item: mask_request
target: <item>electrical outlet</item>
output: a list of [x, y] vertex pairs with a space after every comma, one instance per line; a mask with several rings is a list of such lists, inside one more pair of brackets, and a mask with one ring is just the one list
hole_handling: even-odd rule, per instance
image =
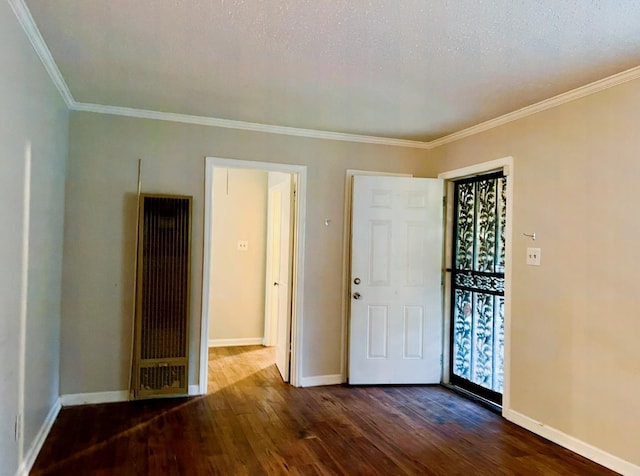
[[240, 251], [248, 251], [248, 241], [244, 240], [239, 240], [237, 245], [237, 249]]
[[540, 266], [541, 264], [541, 249], [539, 248], [527, 248], [527, 253], [526, 264], [532, 266]]

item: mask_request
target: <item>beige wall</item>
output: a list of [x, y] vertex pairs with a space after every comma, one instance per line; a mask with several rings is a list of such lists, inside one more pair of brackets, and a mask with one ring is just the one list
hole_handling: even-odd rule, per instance
[[[340, 317], [344, 171], [349, 168], [411, 173], [424, 176], [509, 155], [514, 157], [514, 253], [512, 292], [511, 409], [638, 465], [637, 439], [640, 410], [635, 397], [640, 389], [640, 362], [637, 349], [640, 321], [636, 316], [637, 274], [640, 250], [636, 244], [640, 223], [634, 210], [640, 174], [640, 107], [640, 82], [635, 81], [430, 151], [299, 138], [77, 112], [71, 113], [63, 269], [60, 389], [62, 394], [126, 389], [130, 354], [133, 264], [135, 245], [135, 198], [137, 158], [144, 158], [143, 191], [190, 194], [194, 200], [190, 384], [196, 383], [201, 297], [204, 173], [204, 156], [208, 156], [308, 165], [309, 173], [306, 255], [303, 376], [340, 373]], [[67, 136], [66, 110], [6, 4], [0, 16], [0, 54], [10, 73], [0, 77], [2, 156], [0, 217], [6, 231], [2, 236], [2, 312], [0, 342], [6, 360], [1, 374], [0, 459], [11, 475], [18, 463], [12, 428], [17, 407], [17, 358], [18, 354], [21, 236], [25, 144], [31, 141], [33, 154], [27, 335], [25, 441], [27, 448], [58, 394], [58, 303], [63, 189]], [[524, 266], [525, 247], [531, 243], [522, 233], [536, 231], [543, 261], [540, 268]], [[330, 227], [322, 226], [325, 218], [332, 219]]]
[[[224, 339], [263, 338], [264, 332], [265, 280], [267, 216], [267, 171], [226, 168], [215, 168], [213, 176], [213, 236], [212, 241], [209, 340]], [[249, 245], [248, 251], [238, 251], [237, 246], [239, 240], [247, 240]]]
[[[432, 177], [436, 167], [431, 167], [424, 150], [293, 137], [89, 113], [71, 112], [70, 122], [62, 311], [61, 394], [120, 390], [127, 389], [130, 352], [135, 225], [135, 199], [137, 159], [143, 158], [143, 191], [194, 195], [190, 384], [198, 383], [198, 347], [200, 339], [205, 156], [307, 165], [308, 177], [304, 312], [302, 329], [304, 350], [302, 376], [340, 374], [341, 334], [343, 195], [345, 171], [349, 168], [402, 172]], [[324, 226], [324, 218], [331, 218], [331, 227]]]
[[[640, 362], [637, 345], [640, 323], [636, 310], [640, 223], [635, 207], [640, 174], [640, 81], [632, 82], [431, 151], [280, 136], [85, 113], [72, 113], [69, 134], [66, 108], [6, 3], [0, 3], [0, 61], [7, 66], [0, 78], [0, 182], [1, 257], [0, 286], [0, 346], [4, 360], [0, 372], [0, 458], [3, 473], [14, 474], [18, 464], [18, 448], [13, 439], [13, 421], [18, 410], [21, 256], [26, 244], [29, 257], [26, 319], [24, 446], [27, 451], [58, 395], [58, 377], [62, 394], [126, 389], [130, 354], [133, 265], [135, 246], [135, 198], [137, 158], [144, 158], [143, 191], [194, 194], [193, 249], [190, 382], [196, 384], [201, 295], [204, 174], [205, 155], [308, 165], [309, 181], [305, 291], [303, 376], [340, 373], [340, 317], [344, 171], [349, 168], [411, 173], [424, 176], [509, 155], [514, 157], [514, 253], [512, 292], [511, 409], [638, 465]], [[26, 144], [31, 144], [30, 235], [22, 236]], [[521, 234], [536, 231], [543, 261], [540, 268], [524, 266], [525, 247], [532, 243]], [[70, 140], [66, 202], [64, 196], [67, 136]], [[61, 270], [62, 265], [62, 350], [59, 356]], [[61, 257], [63, 223], [65, 236], [63, 265]], [[325, 218], [332, 219], [330, 227], [322, 226]]]
[[[640, 214], [636, 211], [640, 182], [640, 81], [634, 81], [436, 149], [440, 172], [506, 156], [514, 156], [512, 322], [511, 349], [511, 405], [514, 410], [633, 463], [639, 464], [640, 412], [637, 396], [640, 391], [640, 355], [638, 341], [640, 334], [638, 270], [640, 266]], [[525, 266], [526, 246], [541, 247], [542, 267]], [[522, 235], [534, 231], [537, 236], [535, 243]]]
[[[24, 453], [29, 451], [39, 430], [58, 398], [61, 269], [63, 228], [65, 166], [67, 153], [68, 117], [66, 107], [17, 21], [7, 2], [0, 2], [0, 104], [0, 220], [1, 225], [0, 242], [0, 346], [2, 358], [0, 373], [0, 474], [14, 475], [18, 467], [18, 443], [14, 441], [14, 422], [19, 409], [18, 390], [20, 353], [25, 356], [24, 407]], [[26, 301], [26, 349], [21, 349], [20, 342], [22, 282], [23, 277], [22, 256], [26, 245], [29, 259]], [[31, 176], [27, 194], [30, 199], [28, 236], [23, 235], [26, 159], [29, 146], [31, 153]]]

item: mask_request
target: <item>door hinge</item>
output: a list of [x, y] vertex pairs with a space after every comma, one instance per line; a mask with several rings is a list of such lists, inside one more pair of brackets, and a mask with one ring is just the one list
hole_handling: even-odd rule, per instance
[[442, 199], [442, 203], [443, 207], [446, 207], [446, 196], [443, 196]]

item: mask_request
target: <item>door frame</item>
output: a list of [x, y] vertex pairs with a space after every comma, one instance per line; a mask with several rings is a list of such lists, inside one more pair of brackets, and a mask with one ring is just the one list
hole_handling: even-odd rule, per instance
[[[444, 257], [447, 267], [451, 260], [453, 251], [452, 247], [454, 194], [453, 193], [454, 181], [470, 177], [501, 171], [507, 179], [506, 202], [505, 253], [504, 322], [504, 369], [502, 416], [506, 415], [510, 408], [510, 401], [511, 313], [512, 244], [514, 172], [513, 157], [510, 156], [440, 173], [437, 177], [445, 180], [445, 194], [446, 200], [444, 238]], [[451, 328], [451, 273], [445, 273], [443, 303], [443, 372], [442, 379], [443, 383], [449, 383], [451, 346], [450, 342]]]
[[293, 262], [292, 281], [291, 349], [290, 384], [294, 386], [300, 386], [303, 350], [302, 334], [299, 330], [303, 328], [305, 231], [306, 218], [307, 166], [300, 165], [232, 159], [206, 156], [205, 161], [205, 194], [202, 293], [201, 334], [200, 345], [199, 394], [203, 395], [207, 394], [208, 372], [208, 343], [210, 300], [209, 296], [211, 267], [213, 226], [213, 176], [214, 168], [227, 168], [246, 169], [291, 173], [296, 183], [296, 192], [293, 202], [292, 216], [294, 240], [291, 258]]
[[344, 226], [343, 237], [343, 268], [342, 279], [343, 287], [341, 313], [342, 317], [341, 348], [341, 378], [343, 383], [348, 380], [349, 331], [351, 295], [350, 293], [351, 261], [351, 241], [352, 219], [352, 202], [353, 182], [352, 178], [357, 175], [378, 176], [413, 177], [413, 174], [407, 173], [389, 172], [373, 171], [353, 169], [347, 169], [345, 176]]

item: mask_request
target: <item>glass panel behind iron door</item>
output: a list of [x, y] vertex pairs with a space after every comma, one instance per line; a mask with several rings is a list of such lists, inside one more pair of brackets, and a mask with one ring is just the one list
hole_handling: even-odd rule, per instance
[[451, 371], [450, 382], [501, 405], [503, 386], [504, 336], [504, 287], [506, 200], [506, 178], [500, 173], [462, 180], [455, 183], [453, 262], [452, 268]]

